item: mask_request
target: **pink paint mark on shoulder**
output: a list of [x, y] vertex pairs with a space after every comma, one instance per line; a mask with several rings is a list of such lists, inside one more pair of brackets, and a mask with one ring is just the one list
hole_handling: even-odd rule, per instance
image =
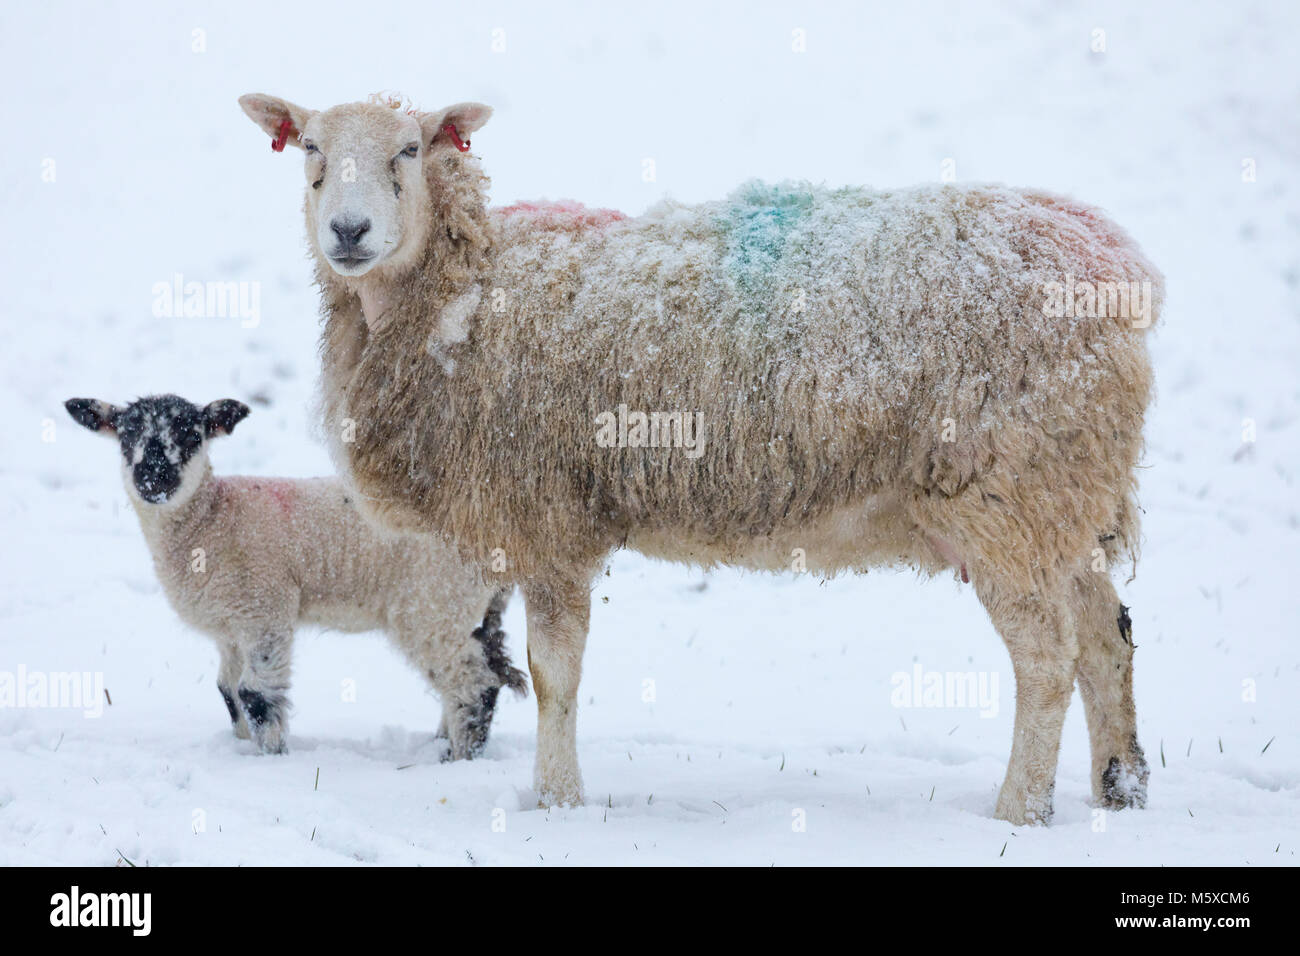
[[267, 483], [266, 488], [268, 493], [277, 503], [286, 515], [292, 512], [295, 504], [296, 490], [292, 484], [286, 481], [273, 481]]
[[587, 229], [603, 229], [616, 222], [625, 220], [629, 217], [620, 211], [606, 208], [591, 209], [575, 201], [565, 200], [553, 202], [520, 202], [493, 210], [496, 214], [506, 217], [528, 217], [540, 228], [570, 231], [581, 231]]
[[297, 494], [295, 483], [288, 479], [266, 478], [251, 476], [228, 476], [217, 478], [218, 494], [223, 498], [233, 495], [242, 495], [257, 498], [264, 497], [274, 501], [285, 515], [291, 514], [294, 508]]

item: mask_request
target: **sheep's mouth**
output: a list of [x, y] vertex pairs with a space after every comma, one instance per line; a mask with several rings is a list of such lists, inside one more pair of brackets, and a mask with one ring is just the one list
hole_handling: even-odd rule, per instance
[[136, 481], [136, 490], [142, 500], [150, 504], [162, 504], [168, 501], [179, 485], [179, 481], [168, 481], [161, 483], [156, 483], [145, 481]]
[[353, 272], [369, 268], [369, 264], [375, 259], [375, 255], [363, 255], [347, 254], [345, 255], [330, 255], [329, 259], [332, 267], [341, 272]]

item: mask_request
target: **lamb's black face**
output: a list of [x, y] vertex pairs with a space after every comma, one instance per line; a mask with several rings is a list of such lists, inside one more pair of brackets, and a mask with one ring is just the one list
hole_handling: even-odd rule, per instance
[[157, 504], [167, 501], [180, 486], [185, 468], [202, 448], [206, 437], [204, 410], [172, 394], [141, 399], [121, 410], [114, 421], [125, 465], [130, 469], [131, 479], [136, 491], [144, 501]]
[[70, 399], [64, 405], [74, 420], [93, 431], [117, 437], [129, 483], [142, 501], [152, 504], [165, 504], [185, 488], [192, 492], [202, 472], [201, 463], [206, 454], [205, 445], [209, 438], [228, 433], [249, 413], [248, 407], [234, 400], [223, 399], [201, 407], [175, 395], [145, 397], [123, 407], [90, 399]]

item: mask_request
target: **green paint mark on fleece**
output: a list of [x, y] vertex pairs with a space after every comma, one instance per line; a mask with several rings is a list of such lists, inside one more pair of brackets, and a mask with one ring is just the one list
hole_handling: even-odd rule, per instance
[[715, 220], [725, 246], [724, 263], [740, 297], [742, 308], [760, 329], [765, 326], [784, 282], [781, 260], [789, 238], [812, 209], [817, 195], [811, 186], [803, 183], [767, 184], [751, 180], [729, 196]]

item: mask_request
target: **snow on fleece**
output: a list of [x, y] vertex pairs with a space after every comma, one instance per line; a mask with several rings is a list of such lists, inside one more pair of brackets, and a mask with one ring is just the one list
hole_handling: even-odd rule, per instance
[[[1013, 329], [995, 329], [967, 314], [959, 322], [980, 325], [983, 336], [1008, 334], [1014, 339], [1068, 339], [1079, 316], [1050, 317], [1044, 314], [1053, 289], [1066, 281], [1123, 283], [1158, 275], [1123, 232], [1092, 206], [1049, 193], [990, 184], [933, 185], [882, 191], [860, 186], [827, 188], [796, 180], [771, 184], [751, 179], [722, 200], [688, 205], [666, 198], [638, 217], [569, 200], [520, 202], [494, 210], [516, 239], [515, 228], [569, 237], [577, 246], [606, 241], [610, 259], [641, 259], [634, 267], [658, 273], [661, 288], [674, 285], [677, 274], [694, 272], [689, 262], [701, 242], [710, 247], [705, 259], [720, 263], [717, 286], [694, 293], [712, 296], [726, 325], [773, 339], [806, 333], [814, 299], [832, 291], [824, 288], [834, 275], [893, 321], [919, 307], [917, 278], [926, 281], [925, 298], [960, 300], [973, 296], [996, 274], [1016, 286], [1016, 297], [1030, 302]], [[1097, 370], [1076, 359], [1065, 359], [1057, 372], [1067, 381], [1093, 377]], [[1158, 311], [1164, 295], [1159, 280], [1134, 301]], [[914, 366], [922, 360], [918, 351], [890, 356], [889, 367]], [[908, 336], [914, 350], [927, 347], [923, 336]], [[940, 247], [948, 251], [942, 258], [929, 254]], [[874, 348], [865, 340], [854, 351]], [[942, 338], [958, 331], [945, 327]]]

